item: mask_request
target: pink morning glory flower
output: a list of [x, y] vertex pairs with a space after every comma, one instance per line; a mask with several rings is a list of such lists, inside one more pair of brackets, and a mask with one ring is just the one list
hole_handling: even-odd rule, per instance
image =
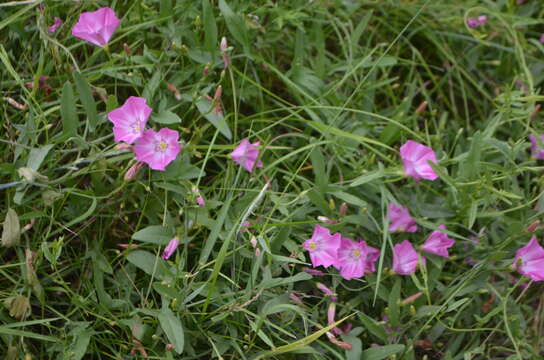
[[256, 161], [259, 155], [259, 151], [258, 147], [260, 144], [260, 142], [250, 143], [247, 138], [241, 141], [240, 143], [231, 154], [232, 159], [237, 163], [245, 168], [250, 174], [253, 170], [256, 164], [259, 168], [263, 165], [261, 161]]
[[[447, 236], [448, 235], [440, 231], [433, 231], [421, 247], [423, 251], [447, 258], [449, 257], [448, 248], [454, 245], [455, 241]], [[438, 226], [441, 229], [446, 229], [445, 225], [442, 224]]]
[[142, 136], [148, 119], [153, 109], [147, 105], [145, 98], [130, 96], [122, 106], [108, 113], [108, 118], [114, 125], [113, 130], [115, 141], [119, 142], [123, 141], [130, 144]]
[[390, 203], [388, 209], [388, 217], [390, 222], [389, 229], [390, 231], [405, 232], [410, 232], [412, 233], [417, 231], [417, 225], [415, 220], [410, 216], [409, 211], [407, 207], [399, 206], [395, 205], [394, 203]]
[[171, 256], [175, 251], [179, 245], [179, 240], [177, 236], [173, 238], [169, 241], [163, 252], [162, 258], [166, 260], [170, 258]]
[[121, 22], [116, 16], [114, 11], [110, 7], [105, 7], [93, 12], [85, 12], [81, 13], [78, 21], [72, 30], [72, 35], [79, 38], [99, 46], [105, 46]]
[[393, 251], [393, 271], [398, 274], [405, 275], [409, 275], [415, 273], [417, 265], [419, 260], [419, 256], [413, 246], [408, 240], [404, 240], [404, 241], [400, 243], [395, 245]]
[[164, 171], [167, 165], [175, 159], [182, 148], [178, 143], [179, 135], [177, 131], [166, 128], [164, 128], [156, 132], [153, 130], [145, 130], [140, 138], [139, 137], [134, 146], [134, 152], [137, 160], [146, 163], [151, 169]]
[[340, 274], [344, 279], [349, 280], [355, 278], [359, 278], [364, 276], [367, 259], [367, 244], [363, 241], [353, 241], [347, 238], [341, 238], [340, 246], [337, 253], [338, 265], [340, 268]]
[[57, 31], [60, 26], [62, 25], [62, 21], [59, 17], [55, 17], [54, 19], [54, 23], [50, 26], [48, 27], [48, 31], [49, 33], [53, 33]]
[[429, 161], [435, 163], [437, 162], [435, 153], [431, 148], [409, 139], [405, 144], [400, 147], [400, 153], [403, 164], [404, 171], [407, 175], [412, 177], [416, 180], [424, 179], [435, 180], [438, 176], [429, 164]]
[[339, 233], [332, 235], [328, 229], [319, 225], [315, 225], [312, 237], [304, 242], [303, 246], [305, 250], [309, 251], [310, 257], [313, 267], [321, 266], [328, 267], [337, 263], [337, 253], [341, 240], [341, 236]]
[[[534, 135], [530, 134], [529, 139], [531, 143], [531, 153], [533, 158], [539, 160], [540, 160], [544, 159], [544, 148], [538, 143], [537, 139]], [[540, 142], [544, 144], [544, 135], [538, 135], [540, 138]]]
[[533, 236], [527, 245], [517, 250], [513, 266], [521, 274], [530, 278], [535, 281], [544, 281], [544, 249], [539, 244], [535, 236]]

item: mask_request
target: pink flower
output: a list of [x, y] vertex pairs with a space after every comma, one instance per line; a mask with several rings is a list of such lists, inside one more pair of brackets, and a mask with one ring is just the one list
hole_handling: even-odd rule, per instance
[[48, 27], [48, 31], [49, 33], [53, 33], [57, 31], [60, 26], [62, 25], [62, 21], [59, 17], [55, 17], [54, 19], [54, 23], [50, 26]]
[[513, 268], [523, 275], [528, 277], [535, 281], [544, 281], [544, 249], [539, 244], [535, 236], [533, 236], [527, 245], [517, 250], [513, 266]]
[[163, 252], [162, 258], [166, 260], [170, 258], [171, 256], [175, 251], [179, 245], [179, 240], [177, 236], [173, 238], [169, 241]]
[[488, 19], [486, 15], [482, 15], [478, 17], [478, 24], [481, 26], [485, 25]]
[[202, 196], [198, 196], [196, 199], [197, 204], [201, 207], [205, 206], [205, 201], [203, 197]]
[[467, 24], [469, 28], [475, 28], [479, 26], [479, 23], [477, 18], [468, 18], [467, 20]]
[[[544, 149], [542, 145], [540, 145], [537, 139], [538, 138], [531, 134], [530, 133], [529, 138], [529, 139], [531, 143], [531, 154], [534, 159], [540, 160], [544, 159]], [[544, 144], [544, 135], [538, 135], [540, 142]]]
[[105, 46], [121, 22], [116, 16], [114, 11], [110, 7], [105, 7], [93, 12], [85, 12], [81, 13], [78, 21], [72, 30], [72, 35], [79, 38], [99, 46]]
[[417, 231], [417, 225], [414, 219], [410, 216], [409, 211], [407, 207], [399, 206], [395, 205], [394, 203], [390, 203], [388, 209], [388, 217], [390, 222], [389, 231], [408, 232], [412, 233]]
[[[404, 241], [400, 243], [395, 245], [393, 251], [393, 271], [398, 274], [405, 275], [409, 275], [414, 273], [418, 264], [419, 257], [416, 251], [413, 246], [408, 240], [404, 240]], [[421, 259], [424, 261], [424, 258]]]
[[375, 264], [375, 262], [379, 259], [380, 255], [380, 250], [377, 249], [373, 247], [367, 245], [367, 253], [365, 267], [365, 271], [368, 273], [372, 273], [376, 271]]
[[540, 43], [543, 43], [544, 45], [544, 34], [542, 34], [539, 39]]
[[349, 280], [355, 278], [359, 278], [364, 276], [368, 252], [366, 243], [362, 241], [355, 242], [347, 238], [341, 238], [340, 248], [338, 249], [337, 258], [338, 260], [337, 264], [340, 268], [340, 274], [344, 279]]
[[248, 172], [252, 172], [255, 165], [262, 168], [262, 162], [257, 160], [259, 155], [259, 151], [258, 147], [261, 143], [258, 141], [252, 144], [247, 139], [243, 139], [240, 143], [231, 154], [232, 159], [237, 163], [245, 168]]
[[152, 111], [151, 107], [147, 106], [145, 98], [130, 96], [122, 106], [112, 111], [107, 114], [108, 118], [114, 125], [113, 130], [115, 141], [119, 142], [123, 141], [130, 144], [142, 136], [148, 119]]
[[[440, 231], [433, 231], [421, 247], [423, 251], [447, 258], [449, 257], [448, 248], [454, 245], [455, 241], [447, 236], [448, 235]], [[438, 226], [441, 229], [446, 229], [445, 225], [442, 224]]]
[[164, 171], [167, 165], [175, 159], [182, 148], [178, 143], [179, 135], [177, 131], [166, 128], [164, 128], [156, 132], [153, 130], [145, 130], [140, 138], [136, 142], [134, 146], [134, 152], [137, 160], [140, 161], [145, 162], [151, 169]]
[[400, 153], [405, 173], [417, 180], [423, 179], [434, 180], [438, 178], [438, 176], [429, 164], [429, 161], [435, 163], [437, 162], [435, 153], [431, 148], [411, 140], [408, 140], [405, 144], [400, 147]]
[[341, 240], [341, 235], [338, 233], [332, 236], [328, 229], [320, 226], [321, 225], [315, 225], [312, 237], [304, 242], [303, 246], [305, 250], [309, 251], [311, 260], [313, 267], [321, 266], [328, 267], [332, 265], [336, 265], [337, 259], [337, 253]]

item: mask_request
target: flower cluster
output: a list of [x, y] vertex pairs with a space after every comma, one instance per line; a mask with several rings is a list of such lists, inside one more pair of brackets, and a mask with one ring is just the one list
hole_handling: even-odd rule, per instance
[[312, 237], [304, 242], [303, 246], [309, 253], [313, 267], [322, 266], [326, 267], [332, 266], [339, 270], [342, 277], [347, 280], [362, 277], [366, 272], [370, 273], [375, 271], [375, 262], [379, 257], [379, 250], [367, 245], [364, 240], [354, 241], [348, 238], [344, 238], [340, 233], [333, 234], [326, 228], [316, 224]]
[[108, 119], [114, 124], [113, 131], [115, 141], [130, 144], [134, 144], [133, 149], [136, 159], [141, 162], [146, 163], [151, 169], [164, 171], [167, 165], [173, 161], [177, 156], [181, 149], [181, 145], [178, 143], [179, 135], [177, 131], [166, 128], [155, 131], [151, 129], [145, 129], [146, 123], [153, 109], [146, 104], [146, 99], [137, 97], [130, 96], [122, 106], [108, 113]]

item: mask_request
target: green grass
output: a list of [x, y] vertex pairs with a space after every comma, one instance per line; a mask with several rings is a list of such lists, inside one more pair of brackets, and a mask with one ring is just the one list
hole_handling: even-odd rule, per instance
[[[6, 218], [9, 207], [17, 213], [21, 227], [32, 224], [15, 247], [0, 247], [0, 353], [8, 359], [143, 359], [143, 349], [150, 359], [541, 359], [544, 353], [544, 303], [542, 283], [533, 282], [525, 289], [510, 266], [516, 250], [532, 237], [526, 230], [544, 211], [542, 164], [529, 157], [527, 134], [544, 133], [543, 116], [536, 111], [544, 78], [544, 46], [537, 41], [544, 29], [544, 5], [535, 0], [517, 6], [516, 1], [437, 0], [193, 1], [156, 0], [75, 2], [46, 0], [43, 13], [35, 3], [7, 2], [0, 4], [0, 219]], [[133, 182], [122, 179], [134, 161], [131, 153], [117, 150], [106, 114], [132, 96], [144, 96], [154, 110], [148, 126], [178, 129], [185, 149], [165, 173], [144, 168]], [[377, 273], [346, 282], [334, 269], [321, 278], [304, 272], [310, 261], [300, 244], [310, 235], [319, 215], [339, 221], [327, 227], [353, 239], [360, 237], [382, 251]], [[418, 245], [443, 222], [456, 242], [450, 260], [429, 256], [426, 267], [412, 276], [391, 275], [391, 247], [406, 238]], [[122, 20], [106, 51], [70, 35], [79, 14], [102, 6], [111, 6]], [[431, 146], [438, 154], [440, 180], [416, 182], [403, 174], [398, 148], [409, 139]], [[353, 325], [352, 331], [337, 338], [353, 346], [349, 352], [327, 340], [327, 309], [331, 300], [315, 287], [320, 281], [337, 293], [336, 319]], [[245, 137], [262, 143], [263, 168], [248, 174], [229, 158], [229, 153]], [[420, 226], [416, 234], [397, 234], [387, 231], [386, 205], [393, 201], [408, 206]], [[221, 86], [225, 126], [217, 128], [202, 103], [202, 94], [211, 96]], [[165, 245], [177, 233], [182, 243], [169, 262], [160, 258]], [[229, 39], [231, 66], [224, 70], [218, 43], [223, 35]], [[465, 20], [485, 13], [489, 19], [484, 28], [468, 29]], [[207, 203], [202, 209], [197, 206], [190, 188], [198, 186]], [[66, 21], [56, 34], [46, 32], [56, 15]], [[19, 174], [21, 168], [31, 168], [40, 174], [29, 180]], [[48, 76], [49, 94], [37, 87], [40, 76]], [[262, 256], [256, 257], [249, 240], [255, 237]], [[420, 292], [425, 294], [407, 305], [400, 301]], [[165, 111], [175, 114], [172, 124], [163, 124]], [[342, 202], [348, 204], [346, 215], [338, 215]], [[179, 89], [180, 101], [167, 84]], [[19, 110], [7, 98], [26, 106]], [[252, 225], [241, 232], [244, 220]], [[289, 299], [294, 293], [303, 303]], [[541, 227], [534, 234], [542, 239]]]

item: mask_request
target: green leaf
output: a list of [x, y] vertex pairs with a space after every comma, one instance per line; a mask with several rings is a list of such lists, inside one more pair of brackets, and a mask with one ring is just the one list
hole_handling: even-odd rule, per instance
[[390, 293], [388, 301], [389, 311], [389, 321], [392, 326], [399, 326], [400, 322], [399, 323], [400, 311], [399, 306], [400, 298], [401, 284], [401, 280], [398, 276]]
[[387, 358], [387, 357], [398, 353], [404, 351], [405, 346], [400, 344], [391, 344], [393, 345], [388, 345], [377, 347], [373, 347], [366, 350], [362, 353], [361, 360], [381, 360]]
[[74, 72], [73, 76], [80, 100], [85, 110], [87, 117], [90, 132], [94, 132], [95, 129], [98, 122], [98, 116], [95, 102], [92, 93], [91, 89], [88, 83], [82, 75], [78, 72]]
[[132, 239], [144, 242], [162, 245], [166, 245], [172, 239], [175, 234], [174, 228], [164, 226], [156, 225], [152, 225], [140, 230], [132, 235]]
[[328, 182], [328, 175], [325, 168], [325, 160], [323, 155], [320, 149], [316, 147], [311, 151], [310, 156], [317, 187], [323, 190]]
[[181, 123], [181, 120], [182, 121], [180, 117], [174, 113], [169, 111], [162, 111], [162, 112], [156, 115], [152, 116], [152, 120], [157, 123], [164, 124], [172, 124]]
[[236, 40], [241, 43], [244, 48], [244, 53], [249, 54], [250, 53], [249, 44], [249, 35], [244, 19], [233, 11], [228, 5], [225, 0], [219, 0], [219, 8], [225, 19], [226, 24], [229, 31]]
[[158, 317], [161, 327], [164, 331], [169, 341], [174, 347], [174, 349], [177, 354], [181, 354], [183, 352], [184, 344], [184, 333], [183, 328], [181, 322], [169, 308], [163, 308], [158, 315]]
[[61, 107], [60, 107], [63, 129], [63, 135], [66, 137], [71, 137], [77, 135], [78, 120], [76, 112], [75, 98], [74, 97], [73, 89], [69, 81], [64, 84], [62, 91], [61, 100]]
[[37, 171], [44, 160], [48, 153], [54, 145], [52, 144], [48, 144], [50, 145], [46, 145], [39, 148], [32, 148], [29, 154], [27, 162], [27, 167], [28, 167], [36, 171]]
[[218, 37], [217, 26], [212, 6], [210, 4], [209, 0], [202, 0], [203, 23], [204, 29], [205, 43], [205, 47], [213, 56], [216, 52], [218, 47]]
[[384, 171], [383, 166], [380, 162], [379, 164], [379, 168], [378, 170], [369, 172], [353, 180], [350, 186], [354, 187], [355, 186], [359, 186], [373, 181], [381, 178], [385, 176], [385, 172]]
[[232, 139], [232, 135], [231, 131], [226, 122], [222, 113], [216, 113], [213, 105], [211, 101], [204, 97], [200, 97], [196, 102], [196, 106], [201, 114], [220, 131], [220, 133], [230, 140]]
[[351, 194], [341, 191], [337, 191], [330, 193], [333, 195], [341, 200], [342, 200], [350, 204], [364, 208], [368, 206], [368, 204], [364, 201], [357, 197]]
[[132, 252], [127, 256], [127, 260], [134, 265], [149, 275], [152, 275], [159, 279], [163, 280], [170, 277], [169, 271], [167, 265], [163, 259], [157, 256], [146, 251], [141, 250], [137, 250]]

